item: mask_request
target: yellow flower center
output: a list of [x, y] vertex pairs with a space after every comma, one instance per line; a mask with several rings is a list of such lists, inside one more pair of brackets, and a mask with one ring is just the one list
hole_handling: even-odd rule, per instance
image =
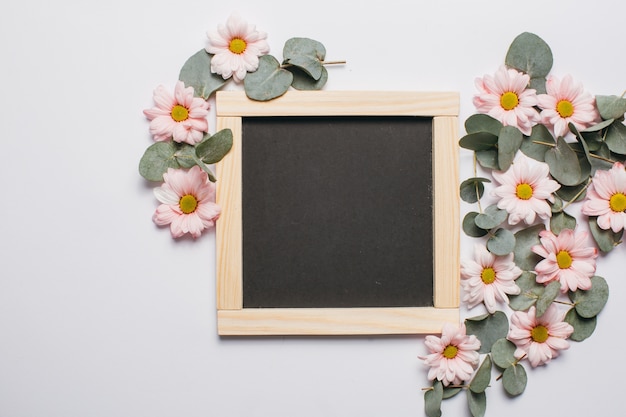
[[500, 99], [501, 107], [505, 110], [511, 110], [515, 108], [519, 103], [519, 98], [517, 94], [513, 92], [507, 92], [503, 94], [502, 94]]
[[546, 342], [549, 337], [548, 329], [544, 326], [542, 325], [538, 325], [532, 329], [531, 332], [531, 337], [534, 341], [538, 343], [542, 343]]
[[495, 270], [491, 267], [487, 267], [489, 268], [484, 268], [481, 274], [481, 278], [484, 283], [487, 284], [491, 284], [495, 281], [496, 275]]
[[525, 183], [522, 183], [516, 186], [516, 194], [518, 198], [523, 200], [527, 200], [531, 198], [533, 194], [533, 189], [529, 184]]
[[458, 350], [457, 346], [449, 345], [444, 349], [443, 354], [443, 356], [448, 359], [452, 359], [456, 357]]
[[188, 119], [189, 115], [188, 109], [185, 107], [180, 105], [176, 105], [172, 108], [171, 115], [172, 119], [176, 121], [176, 122], [180, 122]]
[[570, 101], [566, 100], [562, 100], [557, 103], [556, 109], [559, 114], [562, 118], [567, 118], [572, 116], [574, 112], [574, 107], [572, 103]]
[[626, 196], [622, 193], [617, 193], [612, 196], [611, 197], [609, 201], [609, 205], [612, 211], [617, 212], [622, 212], [626, 211]]
[[242, 39], [238, 38], [234, 38], [230, 41], [229, 45], [229, 49], [232, 53], [237, 54], [241, 54], [245, 51], [247, 47], [247, 42]]
[[186, 214], [188, 214], [192, 213], [196, 210], [198, 203], [197, 199], [192, 195], [188, 194], [184, 196], [179, 200], [179, 206], [182, 212]]
[[570, 267], [572, 263], [572, 258], [570, 254], [566, 251], [565, 250], [561, 250], [561, 252], [560, 250], [556, 256], [557, 262], [557, 263], [560, 269], [566, 269]]

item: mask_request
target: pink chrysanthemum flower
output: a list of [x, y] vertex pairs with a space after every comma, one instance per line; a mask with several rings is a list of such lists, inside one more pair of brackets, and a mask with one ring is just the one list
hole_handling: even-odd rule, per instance
[[207, 52], [214, 55], [211, 59], [211, 72], [221, 74], [224, 79], [232, 77], [237, 82], [241, 82], [248, 72], [252, 72], [257, 70], [259, 63], [258, 57], [269, 53], [269, 45], [266, 40], [267, 36], [265, 32], [257, 31], [254, 25], [249, 24], [235, 14], [229, 17], [225, 25], [219, 25], [217, 31], [207, 32], [208, 39]]
[[532, 128], [540, 119], [539, 114], [534, 108], [537, 104], [536, 90], [527, 88], [530, 81], [530, 76], [502, 65], [496, 72], [494, 76], [486, 75], [482, 78], [476, 78], [475, 84], [480, 93], [474, 96], [473, 102], [478, 112], [486, 114], [500, 121], [503, 125], [516, 127], [525, 135], [530, 135]]
[[153, 220], [158, 226], [170, 225], [172, 237], [177, 238], [189, 232], [194, 238], [199, 237], [204, 229], [213, 227], [220, 214], [221, 210], [219, 206], [213, 202], [215, 194], [215, 185], [209, 181], [207, 174], [197, 166], [193, 166], [189, 171], [169, 168], [167, 172], [163, 175], [164, 181], [163, 185], [154, 189], [155, 196], [162, 204], [157, 208], [153, 216]]
[[142, 111], [150, 121], [150, 132], [153, 136], [155, 141], [164, 141], [172, 139], [176, 142], [183, 142], [193, 145], [203, 140], [204, 132], [208, 132], [208, 124], [207, 119], [209, 104], [203, 99], [195, 96], [193, 87], [186, 87], [182, 81], [177, 81], [173, 95], [163, 86], [159, 86], [155, 89], [153, 97], [156, 107]]
[[532, 251], [544, 258], [534, 267], [537, 274], [536, 282], [546, 284], [553, 281], [559, 281], [561, 285], [561, 292], [574, 291], [578, 289], [587, 290], [591, 288], [591, 277], [595, 274], [596, 266], [597, 248], [587, 245], [586, 240], [589, 235], [585, 232], [576, 232], [570, 229], [563, 229], [558, 236], [547, 230], [541, 231], [539, 235], [541, 244], [532, 247]]
[[541, 109], [541, 119], [542, 123], [552, 128], [553, 132], [555, 136], [566, 136], [569, 132], [568, 124], [572, 123], [578, 130], [582, 130], [596, 123], [600, 118], [595, 105], [595, 98], [590, 94], [584, 90], [582, 84], [574, 81], [571, 75], [568, 74], [561, 80], [554, 76], [549, 76], [546, 82], [546, 88], [547, 94], [538, 94], [538, 104]]
[[589, 216], [598, 216], [597, 223], [600, 228], [607, 230], [610, 228], [615, 234], [625, 228], [626, 222], [626, 172], [623, 163], [616, 162], [610, 170], [597, 170], [593, 178], [592, 184], [588, 190], [586, 199], [582, 207], [582, 213]]
[[551, 217], [551, 209], [547, 201], [554, 201], [552, 193], [560, 188], [559, 183], [549, 178], [549, 169], [548, 165], [525, 156], [522, 152], [518, 152], [510, 168], [505, 172], [492, 171], [493, 177], [501, 185], [495, 188], [493, 194], [501, 198], [497, 204], [498, 208], [506, 210], [509, 214], [508, 223], [514, 225], [524, 220], [527, 225], [534, 222], [537, 214], [542, 220]]
[[478, 365], [479, 361], [478, 349], [480, 348], [480, 341], [473, 335], [466, 335], [466, 329], [464, 323], [458, 328], [448, 323], [443, 326], [441, 338], [433, 335], [426, 336], [425, 340], [425, 344], [430, 352], [426, 357], [420, 357], [430, 368], [428, 374], [428, 380], [438, 379], [446, 386], [452, 384], [456, 385], [469, 380], [473, 372]]
[[513, 254], [502, 256], [493, 255], [483, 245], [475, 245], [474, 260], [461, 260], [461, 270], [462, 284], [464, 291], [464, 297], [463, 301], [468, 303], [469, 309], [483, 302], [489, 312], [493, 314], [496, 310], [498, 301], [508, 303], [508, 294], [513, 295], [520, 293], [520, 289], [514, 281], [521, 275], [522, 271], [513, 261]]
[[560, 312], [554, 304], [551, 304], [541, 317], [537, 318], [535, 306], [530, 307], [528, 312], [521, 311], [517, 311], [512, 314], [510, 330], [507, 338], [517, 346], [514, 356], [521, 359], [526, 354], [532, 367], [542, 365], [557, 357], [560, 350], [569, 349], [569, 344], [566, 339], [573, 333], [573, 327], [569, 324], [563, 321], [566, 312]]

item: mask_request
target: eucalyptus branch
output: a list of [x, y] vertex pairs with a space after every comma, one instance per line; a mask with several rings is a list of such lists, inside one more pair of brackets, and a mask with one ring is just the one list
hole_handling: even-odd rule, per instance
[[561, 211], [562, 212], [570, 205], [576, 201], [587, 189], [591, 183], [592, 182], [592, 178], [588, 178], [587, 183], [573, 198], [565, 203], [562, 208]]
[[[512, 363], [511, 366], [515, 366], [519, 364], [525, 357], [526, 359], [527, 354], [525, 352], [525, 354], [520, 357], [521, 358], [516, 358], [515, 362]], [[504, 373], [501, 373], [496, 379], [496, 381], [498, 381], [503, 377]]]
[[[593, 158], [607, 162], [613, 164], [618, 162], [595, 154], [589, 153], [589, 156]], [[539, 141], [531, 141], [536, 144], [552, 147], [556, 147], [556, 144]], [[573, 152], [578, 153], [584, 153], [583, 151], [572, 149]]]

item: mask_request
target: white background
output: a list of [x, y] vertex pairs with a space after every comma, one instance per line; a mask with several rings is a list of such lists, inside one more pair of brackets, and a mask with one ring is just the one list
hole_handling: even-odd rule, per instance
[[[381, 337], [331, 337], [221, 338], [216, 335], [213, 231], [196, 240], [172, 240], [168, 230], [155, 227], [150, 218], [157, 205], [151, 185], [140, 177], [136, 169], [143, 151], [152, 143], [142, 110], [152, 106], [152, 90], [161, 83], [172, 89], [184, 60], [205, 46], [206, 31], [224, 22], [233, 10], [268, 33], [272, 53], [280, 59], [283, 43], [292, 36], [312, 37], [327, 46], [327, 59], [347, 59], [347, 65], [329, 68], [328, 90], [387, 90], [458, 91], [461, 95], [461, 122], [473, 113], [474, 78], [494, 71], [502, 64], [510, 42], [522, 31], [536, 32], [552, 47], [555, 60], [553, 72], [560, 77], [569, 72], [593, 94], [621, 94], [626, 89], [623, 21], [626, 10], [624, 0], [568, 1], [379, 1], [375, 2], [305, 1], [120, 1], [25, 0], [5, 2], [0, 13], [0, 134], [0, 417], [167, 416], [360, 416], [423, 416], [423, 387], [427, 386], [426, 369], [417, 357], [426, 353], [421, 336]], [[530, 372], [527, 392], [515, 399], [507, 399], [498, 381], [488, 391], [488, 416], [615, 415], [622, 388], [626, 286], [623, 272], [624, 246], [599, 260], [598, 273], [608, 280], [612, 294], [592, 338], [573, 347], [547, 366]], [[465, 395], [444, 402], [444, 416], [467, 416]], [[461, 151], [461, 178], [471, 177], [471, 153]], [[473, 241], [463, 238], [461, 255], [469, 258]], [[463, 316], [480, 314], [478, 307]], [[474, 208], [462, 202], [462, 212]]]

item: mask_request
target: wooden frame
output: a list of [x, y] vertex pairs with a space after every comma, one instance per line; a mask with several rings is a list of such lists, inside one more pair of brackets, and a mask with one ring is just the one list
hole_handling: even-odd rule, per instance
[[[358, 335], [439, 333], [444, 322], [458, 324], [460, 291], [458, 162], [458, 124], [459, 98], [457, 93], [438, 92], [432, 93], [407, 92], [309, 91], [290, 91], [275, 100], [263, 102], [249, 100], [243, 92], [217, 92], [216, 105], [217, 129], [231, 128], [234, 138], [232, 150], [217, 166], [217, 202], [223, 210], [216, 229], [217, 257], [217, 322], [219, 335]], [[433, 118], [433, 191], [434, 307], [334, 308], [243, 308], [242, 227], [242, 116], [328, 116], [425, 116]]]

